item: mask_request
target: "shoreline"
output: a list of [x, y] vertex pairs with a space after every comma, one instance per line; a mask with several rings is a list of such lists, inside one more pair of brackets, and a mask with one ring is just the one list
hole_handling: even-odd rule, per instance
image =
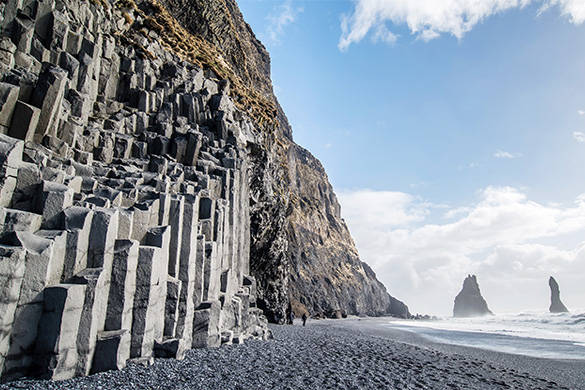
[[[519, 371], [525, 371], [530, 374], [559, 383], [559, 385], [578, 390], [585, 389], [585, 360], [579, 359], [564, 359], [532, 356], [499, 351], [477, 347], [453, 344], [431, 339], [416, 332], [391, 326], [383, 327], [390, 321], [403, 322], [393, 317], [363, 318], [354, 317], [341, 326], [357, 329], [364, 334], [418, 347], [441, 352], [447, 354], [456, 354], [475, 359], [506, 366]], [[530, 339], [536, 343], [540, 339]]]
[[584, 389], [585, 364], [527, 357], [430, 342], [415, 334], [381, 326], [387, 318], [350, 319], [309, 321], [305, 328], [298, 322], [293, 325], [269, 325], [276, 339], [269, 341], [248, 341], [240, 345], [226, 345], [219, 348], [188, 350], [185, 360], [155, 359], [154, 365], [149, 367], [131, 365], [120, 371], [111, 371], [59, 382], [31, 380], [23, 380], [0, 385], [0, 389], [84, 389], [91, 388], [112, 389], [356, 389], [459, 389], [463, 390], [520, 389]]

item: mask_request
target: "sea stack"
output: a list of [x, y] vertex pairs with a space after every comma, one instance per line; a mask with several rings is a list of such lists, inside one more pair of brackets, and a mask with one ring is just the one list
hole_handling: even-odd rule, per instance
[[560, 292], [559, 285], [552, 275], [549, 279], [549, 284], [551, 292], [551, 304], [549, 310], [552, 313], [564, 313], [569, 311], [562, 302], [560, 298]]
[[489, 315], [494, 315], [489, 309], [487, 303], [482, 296], [478, 285], [476, 275], [468, 275], [464, 281], [462, 290], [456, 297], [453, 312], [453, 317], [475, 317]]

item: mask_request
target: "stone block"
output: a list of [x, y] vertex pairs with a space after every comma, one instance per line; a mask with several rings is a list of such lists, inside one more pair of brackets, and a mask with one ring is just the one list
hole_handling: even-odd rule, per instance
[[16, 46], [11, 42], [10, 38], [6, 37], [2, 37], [4, 38], [0, 38], [0, 74], [3, 74], [14, 68], [15, 61], [14, 60], [14, 54], [16, 50]]
[[2, 227], [0, 225], [0, 232], [4, 234], [9, 232], [24, 231], [31, 233], [38, 231], [41, 227], [41, 215], [20, 210], [6, 209], [4, 213], [5, 214]]
[[4, 366], [4, 359], [9, 349], [11, 335], [21, 288], [25, 270], [25, 251], [21, 248], [5, 246], [0, 246], [0, 313], [3, 313], [0, 317], [0, 377], [2, 374], [2, 370]]
[[181, 286], [182, 282], [178, 279], [170, 276], [167, 279], [167, 293], [165, 307], [164, 338], [171, 338], [175, 337], [178, 316], [178, 312], [180, 297]]
[[199, 306], [203, 300], [204, 290], [205, 266], [206, 257], [205, 252], [205, 236], [201, 235], [197, 235], [197, 251], [195, 259], [195, 270], [194, 291], [193, 298], [195, 307]]
[[126, 329], [120, 329], [122, 330], [107, 331], [99, 332], [97, 338], [91, 373], [95, 373], [110, 370], [120, 370], [124, 368], [129, 357], [130, 347], [130, 332]]
[[73, 205], [74, 191], [66, 186], [64, 185], [43, 180], [41, 189], [42, 193], [37, 210], [42, 211], [42, 227], [45, 229], [64, 229], [64, 221], [63, 210]]
[[180, 251], [184, 218], [183, 220], [184, 212], [184, 197], [182, 196], [172, 197], [171, 201], [169, 219], [169, 223], [171, 227], [171, 237], [169, 257], [169, 263], [168, 274], [174, 277], [178, 276], [179, 269]]
[[179, 255], [179, 270], [178, 277], [182, 282], [181, 296], [179, 306], [179, 320], [177, 324], [176, 337], [184, 340], [188, 343], [191, 343], [194, 310], [195, 306], [193, 301], [195, 274], [195, 262], [193, 261], [196, 257], [198, 228], [197, 228], [199, 204], [199, 198], [196, 196], [186, 196], [184, 203], [183, 223], [180, 252]]
[[58, 59], [57, 57], [60, 52], [66, 49], [67, 45], [66, 41], [68, 36], [69, 28], [69, 24], [66, 15], [58, 10], [54, 10], [51, 14], [50, 32], [49, 38], [50, 36], [49, 44], [48, 46], [54, 58], [51, 58], [53, 63], [58, 63]]
[[45, 64], [31, 99], [31, 104], [36, 107], [41, 109], [38, 125], [34, 137], [35, 142], [40, 142], [44, 135], [56, 135], [56, 123], [58, 120], [67, 82], [67, 72], [60, 68], [49, 64]]
[[131, 349], [130, 356], [133, 358], [151, 356], [153, 351], [155, 338], [155, 330], [157, 322], [157, 317], [161, 315], [158, 309], [160, 306], [160, 283], [165, 282], [166, 271], [163, 276], [156, 271], [161, 269], [161, 249], [156, 247], [140, 246], [139, 253], [137, 270], [136, 289], [133, 308], [133, 318], [131, 334]]
[[52, 243], [53, 248], [49, 270], [47, 284], [58, 284], [63, 280], [63, 276], [65, 259], [67, 248], [67, 231], [61, 230], [40, 230], [35, 233], [35, 235], [41, 238], [49, 239]]
[[134, 140], [133, 136], [121, 134], [116, 134], [115, 140], [114, 153], [114, 157], [122, 159], [126, 159], [130, 158], [132, 154], [132, 149]]
[[88, 256], [88, 266], [94, 268], [103, 268], [108, 274], [111, 272], [114, 254], [115, 241], [117, 237], [119, 215], [117, 210], [113, 209], [95, 208], [93, 217], [90, 236], [91, 238], [89, 245]]
[[64, 212], [65, 229], [67, 230], [67, 248], [65, 256], [63, 275], [63, 280], [67, 280], [88, 267], [88, 252], [92, 222], [94, 213], [91, 209], [80, 207], [68, 207]]
[[89, 115], [92, 113], [93, 102], [90, 98], [88, 94], [78, 92], [74, 89], [70, 89], [67, 98], [71, 105], [71, 110], [70, 114], [74, 117], [79, 119], [82, 124], [87, 124]]
[[78, 55], [81, 48], [81, 46], [83, 38], [81, 35], [69, 30], [68, 32], [67, 41], [66, 52], [71, 55], [73, 56], [77, 56]]
[[[158, 313], [165, 313], [165, 303], [167, 295], [167, 275], [170, 244], [170, 235], [171, 231], [170, 226], [158, 226], [149, 229], [146, 236], [146, 245], [160, 248], [160, 258], [157, 259], [156, 266], [152, 271], [157, 277], [158, 294], [155, 298], [157, 302], [157, 307], [156, 309]], [[155, 340], [162, 340], [164, 334], [165, 320], [164, 315], [159, 315], [156, 319], [154, 334]]]
[[217, 242], [205, 242], [205, 264], [204, 273], [203, 296], [203, 300], [206, 301], [218, 299], [220, 291], [221, 260], [217, 254]]
[[142, 243], [145, 243], [146, 235], [149, 227], [158, 225], [159, 206], [160, 202], [158, 198], [153, 200], [146, 200], [135, 204], [131, 209], [134, 213], [132, 231], [132, 239], [136, 240]]
[[37, 0], [36, 5], [35, 33], [44, 41], [50, 39], [50, 30], [52, 18], [51, 13], [55, 6], [55, 2], [51, 0]]
[[203, 139], [202, 134], [191, 130], [188, 134], [188, 144], [186, 149], [185, 156], [183, 161], [184, 165], [195, 166], [199, 157], [200, 150], [202, 145], [202, 141]]
[[[117, 239], [124, 240], [131, 239], [132, 235], [133, 219], [134, 214], [132, 210], [124, 209], [119, 209], [119, 222]], [[127, 193], [122, 192], [123, 197], [122, 202], [122, 207], [127, 206], [124, 201], [128, 199]], [[132, 202], [128, 202], [128, 204], [134, 204], [136, 199], [134, 198]]]
[[59, 66], [63, 69], [67, 71], [68, 77], [70, 81], [69, 87], [73, 90], [76, 86], [76, 84], [78, 77], [78, 72], [80, 64], [78, 60], [74, 56], [69, 53], [65, 51], [61, 51], [59, 57]]
[[[5, 358], [2, 380], [13, 380], [27, 374], [32, 366], [34, 347], [38, 332], [38, 324], [43, 311], [44, 289], [51, 283], [50, 279], [56, 267], [52, 264], [53, 258], [53, 241], [25, 232], [15, 232], [14, 244], [22, 247], [25, 252], [25, 269], [16, 311], [14, 317], [10, 339], [10, 346]], [[54, 285], [59, 281], [53, 281]]]
[[82, 313], [80, 318], [79, 331], [77, 339], [78, 357], [76, 368], [76, 376], [85, 376], [89, 374], [91, 369], [97, 338], [98, 332], [104, 330], [109, 288], [109, 274], [102, 268], [87, 268], [76, 275], [69, 281], [74, 284], [86, 285], [85, 295]]
[[35, 346], [35, 357], [32, 369], [33, 374], [43, 379], [62, 380], [75, 377], [78, 358], [77, 347], [77, 340], [86, 292], [86, 285], [63, 284], [46, 288], [44, 292], [44, 308], [39, 323], [39, 331]]
[[31, 45], [34, 34], [34, 22], [28, 18], [24, 17], [17, 16], [14, 20], [13, 31], [13, 36], [12, 36], [14, 44], [17, 46], [17, 51], [23, 53], [29, 53], [31, 49]]
[[17, 101], [11, 123], [10, 129], [8, 134], [12, 137], [28, 142], [32, 141], [39, 121], [41, 110], [38, 108], [20, 101]]
[[38, 332], [38, 324], [43, 311], [43, 302], [35, 302], [33, 303], [18, 305], [12, 326], [12, 332], [10, 338], [10, 346], [4, 361], [4, 369], [2, 373], [2, 381], [6, 382], [15, 380], [29, 374], [33, 361], [34, 347]]
[[106, 330], [132, 329], [132, 309], [134, 301], [134, 295], [136, 287], [136, 272], [138, 263], [139, 245], [137, 241], [127, 240], [116, 240], [115, 249], [114, 261], [112, 270], [105, 327]]
[[181, 360], [184, 359], [186, 350], [185, 345], [181, 340], [173, 338], [174, 339], [168, 339], [161, 343], [155, 341], [154, 353], [156, 358], [173, 358]]
[[196, 348], [217, 347], [221, 344], [220, 329], [221, 304], [219, 300], [203, 302], [195, 311], [193, 329], [193, 347]]
[[4, 82], [0, 82], [0, 125], [6, 127], [10, 127], [15, 107], [18, 100], [19, 92], [19, 87]]

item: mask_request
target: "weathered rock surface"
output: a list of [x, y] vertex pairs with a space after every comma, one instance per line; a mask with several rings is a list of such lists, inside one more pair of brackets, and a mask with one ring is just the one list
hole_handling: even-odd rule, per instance
[[551, 292], [551, 304], [548, 310], [552, 313], [564, 313], [570, 311], [566, 307], [562, 302], [560, 298], [560, 289], [558, 284], [552, 275], [549, 279], [549, 285]]
[[489, 309], [487, 303], [482, 296], [479, 287], [476, 276], [474, 275], [468, 275], [464, 281], [462, 290], [456, 297], [453, 312], [453, 317], [474, 317], [488, 315], [494, 315]]
[[182, 358], [188, 349], [269, 337], [266, 317], [256, 308], [256, 282], [250, 273], [250, 152], [258, 142], [256, 125], [228, 94], [229, 82], [186, 61], [162, 44], [151, 15], [157, 8], [150, 2], [125, 2], [61, 0], [13, 0], [2, 3], [2, 52], [0, 56], [0, 274], [0, 374], [3, 382], [26, 376], [61, 379], [124, 367], [129, 360], [148, 362], [155, 356]]
[[352, 238], [340, 214], [340, 207], [321, 163], [307, 151], [293, 142], [291, 127], [273, 92], [270, 76], [270, 59], [268, 53], [245, 22], [234, 0], [219, 0], [204, 2], [185, 0], [162, 0], [170, 11], [186, 29], [200, 35], [221, 49], [224, 60], [231, 64], [245, 85], [268, 99], [276, 112], [277, 124], [261, 135], [262, 142], [250, 152], [251, 166], [251, 272], [258, 280], [258, 303], [272, 322], [284, 321], [286, 309], [291, 300], [301, 301], [315, 315], [339, 311], [347, 314], [376, 315], [388, 314], [405, 317], [410, 315], [407, 306], [389, 295], [372, 270], [360, 260]]

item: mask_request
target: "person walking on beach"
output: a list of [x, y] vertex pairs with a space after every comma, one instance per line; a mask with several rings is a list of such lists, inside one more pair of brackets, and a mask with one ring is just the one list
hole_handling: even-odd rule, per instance
[[307, 318], [307, 313], [303, 313], [302, 318], [303, 326], [307, 325], [306, 324]]
[[294, 312], [295, 311], [291, 310], [289, 316], [289, 323], [292, 325], [294, 325], [294, 319], [295, 317]]

